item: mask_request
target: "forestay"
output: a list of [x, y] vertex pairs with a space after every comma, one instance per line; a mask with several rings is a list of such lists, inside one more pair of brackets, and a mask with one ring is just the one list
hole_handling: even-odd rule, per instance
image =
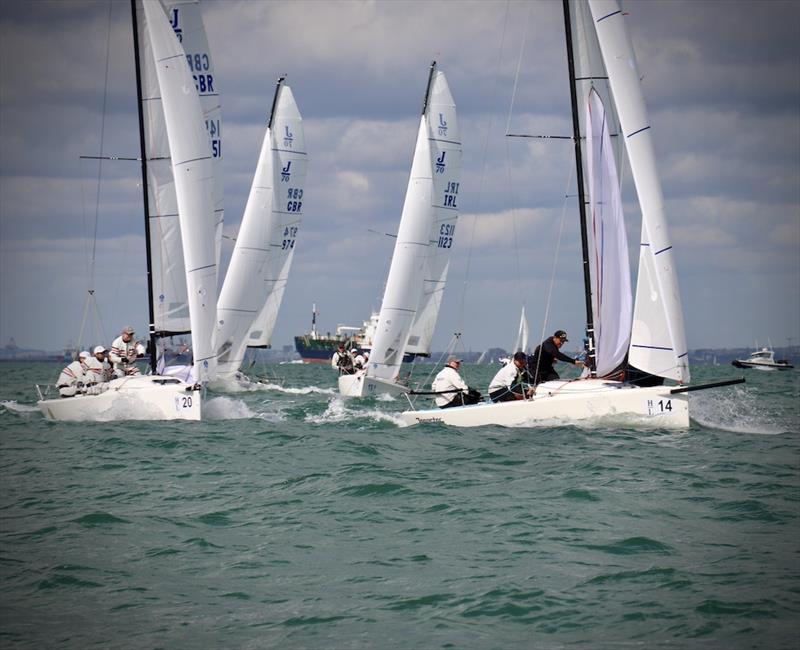
[[657, 172], [649, 122], [640, 83], [640, 77], [622, 13], [616, 0], [588, 0], [621, 125], [642, 214], [642, 234], [638, 280], [629, 358], [630, 365], [652, 374], [685, 383], [690, 380], [683, 316], [671, 243], [668, 235], [663, 206], [663, 196]]
[[269, 344], [287, 281], [301, 221], [308, 156], [305, 147], [302, 119], [290, 88], [280, 79], [277, 86], [269, 121], [263, 141], [258, 163], [228, 271], [219, 298], [217, 312], [218, 321], [216, 342], [219, 356], [218, 377], [231, 376], [239, 369], [247, 346], [263, 347]]
[[160, 90], [174, 178], [187, 290], [194, 362], [201, 382], [212, 378], [215, 370], [215, 355], [212, 348], [212, 339], [216, 307], [216, 291], [217, 275], [213, 191], [214, 183], [210, 141], [196, 87], [188, 66], [186, 56], [159, 2], [144, 1], [144, 8]]

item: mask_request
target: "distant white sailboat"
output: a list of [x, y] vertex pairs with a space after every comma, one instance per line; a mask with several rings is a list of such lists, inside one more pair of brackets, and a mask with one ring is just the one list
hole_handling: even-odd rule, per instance
[[256, 171], [231, 260], [218, 301], [216, 341], [218, 355], [218, 378], [224, 380], [242, 376], [239, 372], [247, 347], [262, 348], [269, 347], [279, 308], [287, 282], [302, 219], [306, 173], [308, 161], [301, 116], [291, 90], [283, 77], [278, 81]]
[[455, 105], [444, 73], [438, 70], [435, 61], [431, 66], [406, 196], [393, 255], [367, 369], [339, 377], [339, 391], [343, 396], [356, 397], [384, 394], [399, 394], [409, 389], [397, 381], [405, 353], [428, 354], [443, 294], [456, 227], [461, 163], [461, 145]]
[[[215, 355], [210, 344], [214, 321], [217, 274], [217, 237], [223, 215], [209, 129], [198, 91], [201, 82], [193, 75], [177, 33], [186, 25], [185, 42], [207, 48], [196, 2], [161, 3], [157, 0], [131, 0], [140, 118], [140, 134], [144, 205], [150, 303], [150, 340], [151, 368], [156, 368], [161, 336], [191, 331], [194, 362], [189, 382], [166, 374], [124, 376], [99, 385], [96, 390], [65, 398], [52, 399], [40, 390], [39, 406], [46, 417], [59, 420], [89, 420], [111, 418], [122, 409], [127, 416], [148, 419], [201, 419], [201, 384], [214, 377]], [[202, 57], [205, 62], [203, 85], [211, 82], [210, 59], [206, 51]], [[150, 223], [163, 215], [164, 222]]]
[[[586, 283], [589, 349], [596, 362], [596, 371], [587, 378], [575, 381], [549, 381], [539, 385], [533, 398], [510, 402], [405, 412], [400, 416], [408, 423], [434, 421], [459, 426], [503, 425], [523, 426], [546, 420], [571, 422], [599, 417], [620, 417], [664, 427], [685, 428], [689, 426], [688, 393], [690, 376], [683, 319], [672, 248], [668, 236], [660, 184], [656, 170], [652, 139], [633, 50], [617, 0], [563, 1], [570, 68], [580, 210], [584, 205], [581, 118], [587, 140], [591, 213], [580, 217], [583, 225], [591, 225], [594, 252], [590, 256], [588, 242], [584, 244], [585, 265], [593, 257]], [[601, 97], [593, 88], [608, 77], [615, 107], [618, 114], [643, 217], [640, 263], [635, 306], [631, 311], [630, 281], [615, 164]], [[609, 377], [620, 370], [630, 372], [633, 367], [649, 378], [646, 386]], [[677, 381], [681, 386], [662, 386], [664, 378]], [[602, 60], [590, 60], [592, 51], [602, 52]], [[593, 71], [583, 67], [576, 74], [574, 62], [581, 66], [597, 66]], [[574, 25], [570, 17], [575, 9], [581, 19]], [[579, 100], [588, 117], [582, 118]], [[589, 87], [578, 90], [579, 81]]]

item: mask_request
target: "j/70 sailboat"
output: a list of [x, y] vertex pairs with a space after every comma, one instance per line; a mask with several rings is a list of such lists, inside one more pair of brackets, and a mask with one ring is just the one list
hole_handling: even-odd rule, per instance
[[[593, 373], [576, 381], [549, 381], [538, 385], [532, 399], [461, 407], [404, 412], [400, 417], [408, 423], [436, 421], [458, 426], [504, 425], [523, 426], [547, 420], [566, 422], [602, 417], [622, 418], [672, 428], [689, 427], [688, 395], [690, 375], [683, 319], [672, 247], [667, 231], [662, 192], [656, 169], [651, 132], [641, 88], [640, 79], [622, 11], [615, 0], [563, 0], [571, 82], [574, 138], [578, 171], [578, 185], [586, 276], [587, 329]], [[629, 268], [615, 164], [600, 94], [594, 89], [608, 79], [642, 213], [641, 247], [635, 306], [630, 310]], [[579, 103], [585, 112], [584, 125], [589, 172], [591, 223], [584, 213], [584, 190]], [[600, 71], [582, 69], [576, 75], [575, 60], [581, 65], [601, 66]], [[592, 52], [600, 52], [603, 59], [587, 64]], [[665, 378], [677, 381], [679, 386], [663, 385]], [[634, 383], [633, 374], [646, 377], [644, 382]], [[593, 248], [590, 255], [588, 238], [590, 224]], [[574, 24], [570, 17], [574, 10], [580, 19]]]
[[281, 77], [277, 83], [273, 104], [256, 171], [229, 268], [218, 300], [216, 342], [218, 354], [218, 379], [223, 380], [239, 377], [239, 370], [247, 347], [269, 347], [279, 308], [288, 278], [303, 212], [306, 171], [308, 162], [301, 116], [290, 88]]
[[430, 70], [408, 186], [394, 250], [367, 368], [354, 374], [339, 376], [339, 391], [343, 396], [354, 397], [404, 393], [409, 388], [397, 382], [404, 354], [428, 355], [446, 281], [458, 213], [457, 203], [461, 168], [461, 145], [455, 105], [444, 74], [433, 61]]
[[[110, 380], [91, 393], [79, 393], [72, 398], [42, 399], [37, 403], [46, 417], [61, 420], [87, 420], [119, 417], [142, 419], [201, 419], [201, 384], [213, 379], [217, 358], [211, 346], [216, 304], [217, 264], [222, 217], [218, 159], [221, 154], [218, 100], [213, 85], [213, 71], [197, 2], [179, 0], [163, 4], [158, 0], [132, 0], [131, 6], [134, 37], [146, 235], [150, 316], [150, 368], [157, 368], [161, 336], [191, 331], [194, 364], [188, 381], [169, 375], [134, 375]], [[179, 39], [189, 48], [190, 57]], [[201, 103], [201, 91], [207, 108]]]

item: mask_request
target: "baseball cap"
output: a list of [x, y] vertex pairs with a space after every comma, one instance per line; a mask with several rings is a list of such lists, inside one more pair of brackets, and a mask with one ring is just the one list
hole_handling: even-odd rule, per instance
[[568, 341], [567, 334], [564, 330], [557, 330], [554, 335], [554, 337], [563, 339], [564, 341]]
[[96, 346], [93, 350], [93, 354], [96, 354], [101, 352], [105, 352], [107, 350], [102, 346]]
[[457, 362], [460, 363], [464, 360], [461, 359], [456, 356], [449, 356], [446, 363], [449, 364], [453, 362]]
[[133, 334], [136, 332], [132, 326], [126, 326], [122, 331], [122, 333]]

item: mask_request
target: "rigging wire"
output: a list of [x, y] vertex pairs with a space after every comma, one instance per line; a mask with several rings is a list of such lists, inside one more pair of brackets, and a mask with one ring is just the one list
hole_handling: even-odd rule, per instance
[[[90, 319], [93, 336], [105, 338], [105, 333], [96, 300], [95, 291], [95, 278], [99, 216], [105, 135], [105, 127], [108, 99], [108, 95], [110, 60], [110, 48], [112, 24], [112, 12], [113, 2], [108, 2], [106, 50], [104, 80], [104, 87], [101, 118], [99, 157], [96, 186], [94, 213], [91, 240], [91, 254], [87, 249], [87, 291], [80, 328], [76, 344], [78, 350], [84, 349], [87, 321]], [[82, 202], [84, 206], [84, 232], [86, 232], [86, 206], [82, 183]]]

